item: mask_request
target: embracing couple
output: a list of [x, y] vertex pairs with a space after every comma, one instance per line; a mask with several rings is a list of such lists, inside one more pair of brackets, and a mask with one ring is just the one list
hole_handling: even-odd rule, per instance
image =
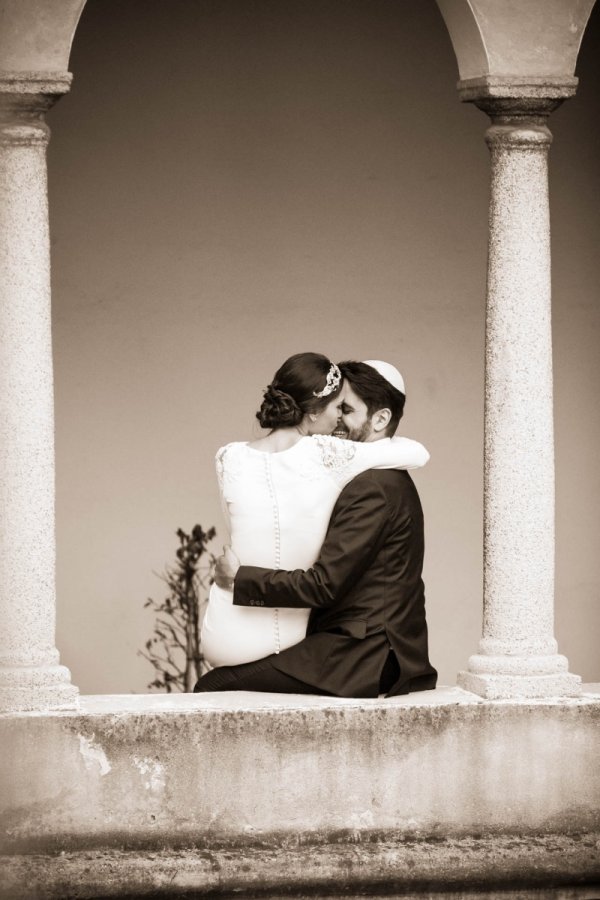
[[240, 690], [359, 697], [391, 696], [436, 687], [436, 670], [429, 664], [422, 569], [424, 544], [422, 510], [417, 492], [406, 469], [424, 466], [430, 456], [421, 443], [394, 435], [404, 410], [405, 394], [403, 378], [394, 366], [380, 361], [333, 363], [320, 353], [299, 353], [282, 364], [265, 392], [257, 418], [268, 434], [254, 441], [228, 444], [217, 453], [219, 488], [232, 543], [218, 562], [200, 637], [204, 656], [213, 668], [196, 683], [195, 692]]

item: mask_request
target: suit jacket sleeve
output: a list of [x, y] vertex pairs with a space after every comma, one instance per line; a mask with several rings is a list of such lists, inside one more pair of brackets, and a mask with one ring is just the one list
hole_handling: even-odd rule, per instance
[[241, 566], [236, 575], [234, 585], [234, 604], [244, 606], [323, 608], [344, 596], [369, 567], [376, 556], [389, 528], [390, 516], [384, 492], [379, 484], [372, 480], [368, 472], [352, 481], [341, 493], [332, 514], [327, 534], [318, 559], [310, 569], [287, 571], [248, 566]]

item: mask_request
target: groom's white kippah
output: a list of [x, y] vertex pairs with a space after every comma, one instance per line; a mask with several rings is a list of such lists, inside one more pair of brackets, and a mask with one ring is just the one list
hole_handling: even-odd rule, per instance
[[404, 381], [402, 376], [396, 367], [386, 362], [378, 360], [367, 360], [363, 363], [370, 366], [373, 368], [386, 380], [395, 388], [404, 394], [406, 393], [405, 388]]

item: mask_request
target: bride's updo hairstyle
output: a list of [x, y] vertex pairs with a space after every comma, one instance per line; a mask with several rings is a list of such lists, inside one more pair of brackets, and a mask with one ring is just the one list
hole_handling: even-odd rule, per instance
[[306, 414], [317, 413], [324, 409], [339, 392], [341, 387], [341, 377], [337, 377], [339, 370], [323, 354], [307, 352], [296, 354], [287, 359], [277, 371], [272, 381], [265, 390], [261, 406], [256, 416], [262, 428], [273, 430], [279, 428], [299, 425]]

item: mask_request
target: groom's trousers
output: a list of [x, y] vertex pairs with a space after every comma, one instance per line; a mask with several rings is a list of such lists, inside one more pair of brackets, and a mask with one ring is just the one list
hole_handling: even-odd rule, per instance
[[240, 665], [219, 667], [212, 670], [200, 678], [194, 688], [194, 692], [241, 691], [251, 691], [302, 694], [326, 694], [313, 685], [307, 684], [277, 669], [272, 665], [273, 655], [260, 660]]
[[[257, 661], [239, 665], [218, 667], [201, 677], [196, 684], [193, 692], [242, 691], [250, 691], [297, 694], [331, 695], [329, 692], [308, 684], [286, 673], [279, 671], [273, 664], [275, 654]], [[381, 674], [379, 692], [384, 694], [388, 692], [398, 677], [399, 669], [394, 653], [390, 652]]]

